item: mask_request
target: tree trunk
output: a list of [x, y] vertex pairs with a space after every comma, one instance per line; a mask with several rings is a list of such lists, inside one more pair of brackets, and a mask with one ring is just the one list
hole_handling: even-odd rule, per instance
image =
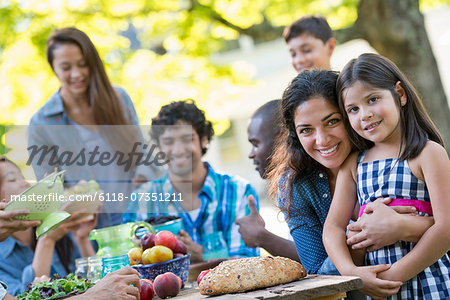
[[428, 112], [444, 138], [446, 145], [450, 148], [450, 112], [447, 100], [442, 84], [436, 61], [425, 28], [423, 15], [419, 11], [418, 0], [361, 0], [358, 9], [358, 18], [353, 27], [353, 31], [357, 32], [355, 36], [361, 37], [368, 41], [377, 52], [393, 61], [407, 76], [418, 91]]

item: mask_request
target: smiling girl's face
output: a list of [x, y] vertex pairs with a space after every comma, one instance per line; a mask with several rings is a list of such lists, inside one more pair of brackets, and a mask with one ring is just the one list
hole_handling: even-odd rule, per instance
[[6, 203], [10, 201], [11, 195], [18, 195], [26, 189], [30, 187], [29, 183], [26, 181], [18, 167], [10, 162], [6, 161], [2, 161], [0, 164], [0, 200], [6, 199]]
[[294, 119], [297, 135], [305, 151], [315, 160], [325, 167], [332, 171], [337, 171], [349, 154], [352, 147], [347, 135], [341, 115], [337, 106], [321, 97], [317, 97], [309, 100], [299, 105], [295, 111]]
[[[379, 143], [396, 145], [400, 143], [401, 139], [400, 109], [390, 90], [371, 87], [361, 81], [357, 81], [344, 91], [344, 106], [351, 126], [356, 132], [360, 136], [375, 143]], [[404, 106], [407, 100], [405, 92], [400, 82], [397, 82], [395, 89], [400, 101], [400, 105]]]

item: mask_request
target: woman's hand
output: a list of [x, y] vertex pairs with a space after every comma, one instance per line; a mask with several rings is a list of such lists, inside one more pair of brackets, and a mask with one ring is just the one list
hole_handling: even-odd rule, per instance
[[398, 281], [394, 281], [382, 279], [378, 278], [378, 274], [387, 270], [390, 268], [390, 265], [377, 265], [373, 266], [357, 267], [352, 271], [352, 275], [357, 276], [361, 278], [363, 282], [363, 287], [361, 290], [363, 293], [375, 299], [383, 299], [389, 296], [397, 293], [403, 283], [404, 282]]
[[69, 298], [72, 299], [80, 299], [78, 300], [87, 299], [99, 299], [103, 300], [122, 299], [140, 299], [140, 288], [139, 273], [135, 270], [129, 267], [126, 267], [107, 275], [99, 281], [94, 286], [87, 290], [84, 294]]
[[185, 244], [187, 249], [187, 252], [191, 254], [191, 261], [194, 262], [199, 262], [203, 261], [203, 247], [200, 245], [195, 243], [186, 231], [182, 230], [180, 230], [177, 236], [177, 238]]
[[40, 221], [34, 221], [16, 220], [12, 219], [17, 216], [21, 216], [29, 214], [29, 210], [16, 210], [7, 212], [3, 211], [6, 206], [6, 202], [1, 201], [0, 204], [0, 242], [4, 241], [16, 231], [22, 231], [32, 227], [38, 226], [40, 223]]
[[390, 245], [398, 241], [402, 238], [402, 232], [399, 227], [400, 214], [410, 214], [416, 212], [416, 208], [412, 206], [396, 206], [390, 207], [386, 205], [393, 200], [389, 198], [385, 199], [381, 198], [366, 205], [364, 212], [360, 219], [358, 221], [348, 225], [347, 229], [352, 232], [352, 236], [347, 238], [347, 244], [353, 248], [351, 249], [367, 249], [367, 251], [374, 251], [388, 245]]

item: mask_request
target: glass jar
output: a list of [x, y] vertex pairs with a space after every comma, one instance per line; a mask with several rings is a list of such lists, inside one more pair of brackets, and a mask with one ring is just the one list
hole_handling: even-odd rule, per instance
[[103, 266], [101, 257], [93, 256], [92, 256], [88, 258], [88, 268], [87, 279], [88, 279], [93, 283], [95, 283], [99, 281], [102, 277], [102, 266]]
[[88, 258], [86, 257], [84, 258], [79, 258], [75, 260], [75, 275], [76, 275], [84, 279], [88, 279], [87, 275], [88, 273]]
[[102, 260], [103, 265], [102, 272], [102, 278], [106, 276], [108, 274], [115, 271], [120, 269], [126, 266], [129, 266], [129, 258], [127, 254], [111, 257], [104, 257]]
[[223, 258], [228, 259], [229, 257], [227, 242], [226, 244], [222, 231], [218, 231], [204, 236], [202, 238], [203, 254], [203, 258], [206, 262], [206, 260]]
[[[129, 251], [128, 250], [136, 246], [131, 239], [135, 236], [136, 229], [140, 227], [143, 228], [149, 232], [155, 233], [153, 228], [150, 224], [143, 222], [130, 223], [132, 222], [124, 224], [97, 229], [92, 230], [89, 234], [89, 239], [97, 242], [98, 246], [98, 250], [96, 255], [101, 257], [106, 256], [115, 256], [125, 254]], [[142, 228], [140, 233], [141, 235], [144, 231]]]

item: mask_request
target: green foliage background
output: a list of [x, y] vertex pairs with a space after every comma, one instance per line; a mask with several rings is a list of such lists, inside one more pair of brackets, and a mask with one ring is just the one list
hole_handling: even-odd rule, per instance
[[[334, 30], [351, 25], [356, 20], [358, 0], [323, 0], [319, 1], [277, 0], [127, 0], [0, 0], [0, 124], [26, 125], [34, 112], [58, 89], [59, 83], [45, 59], [45, 45], [48, 35], [56, 28], [75, 26], [88, 34], [98, 49], [113, 84], [124, 87], [133, 99], [142, 124], [150, 124], [150, 119], [159, 109], [161, 105], [174, 100], [192, 98], [206, 111], [209, 118], [215, 120], [215, 129], [219, 134], [229, 126], [221, 113], [221, 109], [231, 101], [235, 101], [242, 90], [253, 83], [251, 72], [245, 64], [216, 65], [211, 58], [212, 54], [236, 47], [239, 35], [250, 35], [257, 42], [278, 38], [281, 29], [302, 15], [316, 13], [326, 16]], [[424, 9], [442, 3], [450, 3], [449, 0], [423, 0], [420, 5]]]

